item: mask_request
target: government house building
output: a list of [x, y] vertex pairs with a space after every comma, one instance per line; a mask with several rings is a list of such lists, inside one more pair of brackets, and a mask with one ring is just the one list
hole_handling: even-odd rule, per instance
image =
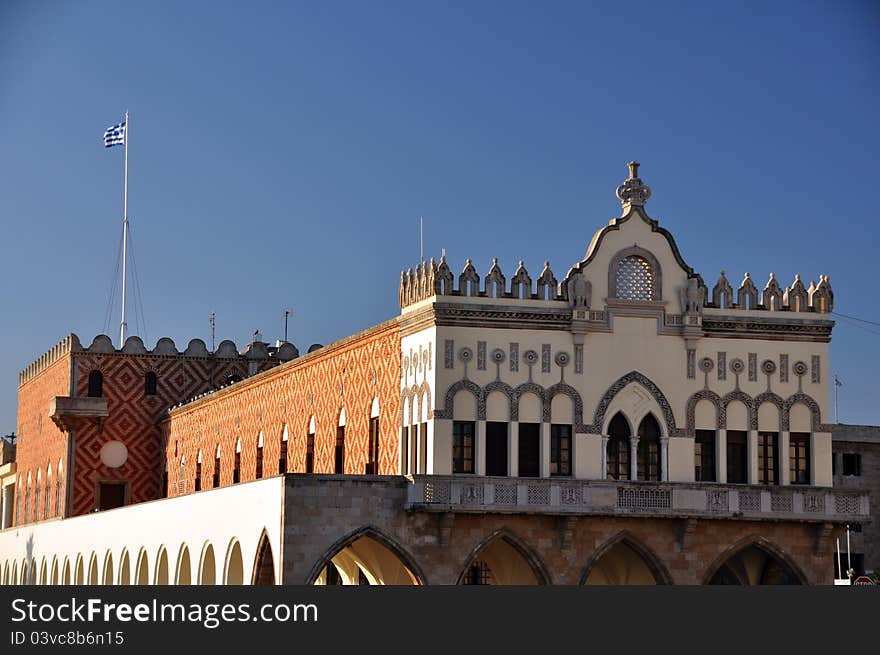
[[150, 349], [134, 335], [118, 350], [106, 335], [87, 345], [71, 333], [20, 373], [15, 460], [2, 465], [4, 530], [0, 531], [0, 581], [4, 584], [563, 584], [832, 584], [835, 543], [847, 524], [869, 522], [869, 494], [862, 488], [835, 488], [829, 418], [829, 355], [834, 297], [828, 276], [790, 280], [722, 274], [709, 281], [687, 264], [672, 235], [645, 211], [651, 192], [632, 161], [627, 179], [616, 189], [623, 212], [595, 231], [582, 259], [566, 270], [527, 270], [522, 260], [514, 270], [432, 259], [400, 274], [398, 316], [346, 338], [302, 353], [290, 342], [221, 343], [211, 352], [199, 338], [181, 347], [164, 337]]

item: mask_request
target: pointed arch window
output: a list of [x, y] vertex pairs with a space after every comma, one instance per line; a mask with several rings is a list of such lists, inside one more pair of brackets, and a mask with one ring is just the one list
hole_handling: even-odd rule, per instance
[[153, 396], [157, 395], [157, 377], [156, 373], [152, 371], [145, 372], [144, 383], [144, 396]]
[[608, 430], [607, 461], [606, 474], [609, 479], [622, 480], [628, 480], [630, 476], [630, 429], [627, 420], [619, 412], [611, 420]]
[[637, 475], [639, 480], [660, 481], [661, 477], [660, 446], [661, 433], [659, 424], [652, 414], [648, 414], [641, 422], [638, 431], [639, 439], [637, 453]]
[[280, 445], [280, 453], [279, 458], [278, 473], [282, 474], [287, 472], [288, 452], [288, 431], [287, 426], [285, 426], [282, 435]]

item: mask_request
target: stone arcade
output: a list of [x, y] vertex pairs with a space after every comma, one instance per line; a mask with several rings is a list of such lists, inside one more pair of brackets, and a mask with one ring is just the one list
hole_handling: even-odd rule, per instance
[[118, 351], [101, 335], [86, 349], [71, 334], [21, 375], [13, 527], [0, 533], [0, 579], [3, 583], [316, 584], [831, 584], [834, 540], [847, 522], [865, 522], [869, 512], [867, 492], [834, 490], [828, 404], [830, 317], [834, 297], [827, 275], [783, 287], [773, 274], [760, 292], [749, 272], [735, 289], [723, 271], [712, 288], [683, 259], [672, 236], [644, 211], [651, 194], [633, 162], [617, 193], [624, 211], [595, 233], [583, 258], [558, 280], [547, 262], [534, 282], [522, 260], [508, 281], [496, 259], [482, 280], [471, 259], [456, 276], [444, 256], [401, 273], [399, 317], [301, 356], [292, 344], [251, 343], [241, 353], [228, 341], [212, 353], [197, 339], [181, 352], [165, 338], [151, 352], [134, 336]]

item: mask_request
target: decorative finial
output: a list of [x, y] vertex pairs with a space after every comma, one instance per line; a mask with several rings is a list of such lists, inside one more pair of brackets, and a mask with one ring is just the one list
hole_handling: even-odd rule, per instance
[[644, 184], [638, 176], [639, 163], [635, 161], [628, 162], [629, 176], [627, 180], [617, 188], [616, 194], [625, 209], [631, 206], [643, 206], [652, 195], [651, 188]]

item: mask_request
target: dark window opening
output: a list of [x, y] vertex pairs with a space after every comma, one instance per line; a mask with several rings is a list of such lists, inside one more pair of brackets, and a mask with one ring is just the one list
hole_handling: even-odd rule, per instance
[[94, 370], [89, 373], [88, 384], [88, 397], [103, 397], [103, 376], [101, 372], [96, 370]]
[[695, 436], [694, 449], [695, 481], [703, 481], [712, 482], [716, 481], [715, 469], [716, 465], [715, 456], [715, 430], [696, 430]]
[[843, 476], [861, 476], [861, 457], [859, 453], [843, 453], [842, 458]]
[[572, 429], [571, 425], [561, 425], [551, 424], [550, 473], [551, 476], [570, 476], [572, 473], [571, 461], [572, 445]]
[[642, 420], [638, 430], [639, 439], [637, 450], [637, 476], [638, 480], [661, 481], [660, 442], [661, 435], [659, 425], [653, 415], [649, 414]]
[[279, 474], [284, 474], [287, 470], [288, 448], [288, 441], [283, 439], [282, 439], [280, 447], [280, 454], [279, 459], [278, 470]]
[[606, 474], [608, 478], [618, 480], [628, 480], [630, 476], [630, 429], [626, 419], [620, 414], [616, 414], [609, 425], [608, 431], [609, 437], [607, 447], [607, 459]]
[[486, 423], [486, 475], [491, 476], [504, 476], [508, 475], [508, 424], [504, 422], [499, 422], [491, 421]]
[[414, 424], [411, 428], [409, 433], [410, 437], [410, 443], [408, 449], [410, 457], [408, 472], [412, 474], [418, 473], [417, 466], [419, 431], [419, 426]]
[[759, 432], [757, 448], [758, 450], [758, 480], [759, 484], [772, 485], [778, 484], [778, 434], [775, 432]]
[[419, 465], [418, 472], [423, 474], [427, 474], [427, 443], [428, 423], [421, 423], [419, 433], [419, 454], [418, 461]]
[[194, 491], [201, 491], [201, 483], [202, 467], [201, 462], [197, 462], [196, 466], [196, 470], [194, 484]]
[[789, 440], [789, 464], [790, 484], [806, 485], [810, 484], [809, 441], [810, 436], [809, 433], [791, 433]]
[[256, 458], [256, 469], [255, 471], [256, 479], [261, 479], [263, 476], [263, 449], [262, 445], [258, 445], [257, 449]]
[[367, 462], [365, 469], [365, 474], [378, 474], [379, 458], [379, 417], [370, 417], [369, 428], [368, 453]]
[[240, 483], [240, 452], [236, 452], [234, 458], [233, 483], [233, 484]]
[[313, 473], [314, 469], [314, 448], [315, 436], [313, 432], [307, 435], [305, 458], [305, 473]]
[[540, 477], [540, 424], [534, 423], [520, 423], [519, 427], [518, 446], [518, 477]]
[[126, 484], [123, 482], [100, 482], [99, 486], [98, 509], [102, 511], [124, 506], [125, 502], [125, 494]]
[[221, 465], [219, 454], [215, 459], [214, 463], [214, 467], [212, 483], [213, 488], [216, 488], [220, 486], [220, 463]]
[[145, 374], [144, 383], [144, 396], [153, 396], [157, 395], [157, 377], [155, 372], [150, 371]]
[[492, 580], [491, 571], [487, 563], [481, 560], [476, 560], [469, 568], [463, 580], [463, 584], [468, 585], [492, 585]]
[[334, 457], [334, 473], [340, 474], [344, 473], [345, 445], [345, 427], [340, 425], [337, 429], [336, 438]]
[[163, 472], [162, 481], [162, 498], [168, 497], [168, 475], [167, 470]]
[[474, 459], [475, 441], [474, 437], [475, 427], [475, 423], [468, 421], [453, 421], [453, 473], [474, 473]]
[[726, 434], [727, 474], [727, 482], [743, 484], [748, 482], [747, 438], [747, 434], [745, 431], [733, 430], [728, 430]]

